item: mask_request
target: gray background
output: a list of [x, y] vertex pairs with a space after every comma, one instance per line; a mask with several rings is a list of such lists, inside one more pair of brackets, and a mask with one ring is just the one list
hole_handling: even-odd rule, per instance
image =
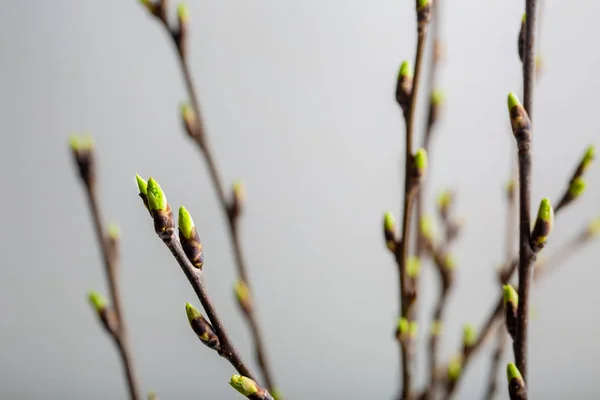
[[[120, 222], [123, 235], [123, 290], [138, 369], [145, 389], [155, 388], [163, 399], [234, 399], [238, 396], [226, 383], [233, 369], [197, 341], [185, 320], [184, 301], [197, 302], [182, 273], [158, 239], [136, 193], [134, 173], [156, 176], [174, 207], [185, 204], [196, 219], [205, 246], [207, 282], [212, 295], [240, 350], [250, 357], [248, 336], [232, 297], [233, 263], [223, 220], [202, 161], [181, 130], [177, 105], [186, 97], [173, 49], [161, 27], [134, 1], [3, 0], [0, 15], [0, 169], [2, 221], [0, 263], [0, 399], [125, 399], [118, 358], [85, 299], [88, 289], [107, 290], [83, 193], [73, 169], [66, 138], [74, 130], [94, 133], [100, 160], [103, 210], [106, 218]], [[282, 390], [292, 398], [350, 399], [391, 398], [398, 388], [398, 350], [392, 334], [397, 308], [397, 270], [381, 239], [381, 214], [387, 209], [400, 211], [404, 124], [392, 95], [399, 61], [414, 57], [415, 29], [412, 0], [189, 1], [192, 19], [191, 62], [215, 153], [225, 181], [243, 178], [250, 194], [243, 224], [243, 240], [270, 353]], [[515, 46], [524, 1], [452, 1], [445, 7], [447, 56], [440, 79], [449, 99], [442, 125], [435, 136], [429, 194], [448, 186], [459, 189], [458, 212], [468, 217], [462, 240], [454, 247], [460, 274], [452, 296], [443, 350], [446, 359], [458, 348], [463, 322], [480, 323], [495, 299], [494, 270], [503, 257], [504, 206], [502, 192], [514, 146], [505, 105], [507, 91], [520, 91], [520, 69]], [[536, 92], [533, 198], [557, 197], [586, 145], [598, 140], [598, 15], [600, 3], [590, 0], [571, 2], [550, 0], [546, 6], [541, 45], [547, 68]], [[596, 398], [600, 391], [596, 370], [600, 356], [597, 288], [599, 247], [596, 242], [572, 257], [564, 269], [535, 289], [530, 351], [530, 392], [533, 399]], [[598, 210], [598, 166], [588, 174], [590, 187], [583, 200], [560, 217], [546, 254], [581, 228]], [[490, 357], [486, 352], [469, 369], [459, 398], [481, 397]], [[432, 270], [426, 267], [421, 309], [425, 326], [437, 288]], [[424, 358], [418, 366], [424, 379]]]

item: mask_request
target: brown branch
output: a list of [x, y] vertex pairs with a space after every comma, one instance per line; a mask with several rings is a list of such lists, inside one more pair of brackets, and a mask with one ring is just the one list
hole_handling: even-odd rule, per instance
[[507, 341], [506, 333], [504, 325], [499, 325], [496, 329], [496, 347], [493, 353], [492, 358], [492, 362], [490, 370], [489, 378], [489, 382], [486, 390], [485, 399], [489, 400], [493, 400], [498, 390], [498, 378], [501, 367], [502, 356], [504, 353], [506, 347]]
[[[442, 46], [439, 27], [441, 15], [440, 10], [440, 0], [435, 0], [432, 5], [432, 19], [430, 24], [433, 52], [430, 62], [427, 79], [424, 83], [428, 83], [429, 103], [429, 109], [423, 137], [422, 146], [428, 153], [429, 161], [431, 160], [430, 147], [433, 130], [438, 118], [440, 106], [434, 100], [434, 96], [436, 89], [437, 77], [439, 70], [439, 63], [441, 60], [441, 46]], [[423, 185], [417, 194], [416, 207], [416, 215], [417, 227], [423, 217], [425, 189]], [[423, 255], [424, 249], [423, 238], [418, 228], [415, 245], [415, 254], [419, 259]], [[431, 168], [431, 161], [428, 169], [430, 174]]]
[[[502, 324], [496, 330], [496, 347], [492, 355], [492, 359], [486, 392], [485, 399], [492, 400], [498, 389], [498, 378], [500, 369], [500, 365], [507, 343], [505, 328]], [[510, 259], [515, 251], [514, 247], [515, 242], [513, 239], [515, 232], [517, 231], [516, 227], [517, 215], [516, 217], [515, 179], [511, 179], [506, 189], [507, 199], [507, 218], [505, 242], [505, 255], [507, 263], [510, 263]], [[506, 281], [507, 283], [512, 273], [511, 271]]]
[[[189, 133], [201, 152], [217, 195], [220, 206], [227, 219], [227, 224], [235, 260], [236, 269], [238, 277], [250, 290], [251, 286], [239, 236], [239, 222], [240, 210], [235, 208], [233, 203], [228, 200], [224, 188], [223, 182], [212, 151], [207, 139], [200, 105], [190, 69], [186, 50], [187, 34], [187, 20], [180, 19], [178, 28], [172, 28], [169, 24], [163, 2], [153, 5], [152, 13], [157, 17], [172, 39], [177, 50], [178, 58], [185, 84], [190, 100], [194, 115], [194, 120]], [[272, 371], [269, 364], [263, 339], [254, 307], [248, 310], [242, 310], [249, 325], [258, 365], [269, 390], [275, 393], [276, 389]]]
[[[513, 345], [515, 356], [516, 365], [523, 377], [524, 382], [527, 383], [528, 328], [529, 304], [529, 297], [533, 271], [532, 267], [535, 260], [535, 252], [531, 245], [530, 208], [531, 178], [531, 170], [530, 131], [520, 136], [516, 134], [519, 151], [519, 201], [520, 213], [519, 256], [519, 302], [517, 314], [516, 335]], [[535, 76], [535, 44], [537, 17], [537, 8], [540, 3], [536, 0], [526, 0], [526, 19], [523, 68], [524, 104], [525, 111], [531, 120], [532, 113], [533, 95]]]
[[[598, 236], [598, 232], [587, 226], [586, 229], [576, 235], [560, 247], [554, 254], [550, 256], [548, 261], [544, 263], [537, 262], [534, 268], [535, 273], [533, 277], [536, 282], [540, 279], [546, 276], [566, 261], [568, 257], [574, 254], [576, 250], [587, 243], [592, 239]], [[483, 326], [480, 330], [480, 334], [476, 342], [471, 348], [469, 352], [463, 357], [462, 367], [463, 374], [460, 375], [455, 384], [451, 386], [447, 381], [447, 386], [452, 388], [446, 394], [444, 398], [449, 399], [451, 398], [457, 385], [456, 384], [464, 374], [464, 372], [473, 356], [481, 350], [495, 327], [499, 326], [503, 329], [505, 329], [503, 324], [501, 325], [503, 306], [503, 296], [501, 292], [493, 309], [488, 316]]]
[[219, 354], [230, 362], [233, 367], [237, 370], [239, 374], [255, 381], [257, 380], [233, 344], [227, 332], [218, 315], [205, 286], [203, 274], [201, 270], [193, 266], [184, 252], [180, 242], [174, 233], [166, 237], [161, 239], [169, 249], [178, 263], [195, 292], [203, 307], [219, 339], [220, 347]]
[[[420, 5], [417, 0], [417, 17], [418, 35], [415, 62], [415, 71], [408, 109], [405, 113], [406, 128], [404, 193], [402, 231], [401, 241], [396, 247], [396, 259], [399, 270], [399, 287], [400, 317], [410, 321], [414, 319], [413, 313], [416, 296], [415, 287], [409, 287], [407, 268], [407, 262], [410, 239], [410, 227], [412, 207], [420, 182], [415, 165], [415, 157], [412, 152], [418, 93], [422, 71], [422, 64], [425, 47], [427, 27], [431, 17], [431, 4]], [[412, 385], [412, 357], [414, 349], [413, 340], [405, 340], [399, 339], [400, 347], [400, 356], [402, 368], [402, 383], [401, 400], [410, 400]]]
[[122, 364], [131, 400], [140, 400], [140, 386], [135, 370], [126, 321], [124, 316], [118, 271], [118, 246], [116, 238], [109, 238], [101, 214], [96, 183], [96, 175], [95, 154], [93, 146], [80, 148], [74, 142], [72, 148], [79, 174], [84, 185], [89, 208], [93, 221], [95, 234], [102, 257], [106, 279], [109, 287], [110, 299], [112, 306], [111, 319], [110, 323], [103, 321], [117, 348]]

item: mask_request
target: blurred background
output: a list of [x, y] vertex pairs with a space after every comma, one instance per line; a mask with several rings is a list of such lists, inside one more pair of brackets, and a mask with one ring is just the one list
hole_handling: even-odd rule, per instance
[[[209, 290], [234, 340], [247, 359], [252, 359], [249, 335], [233, 297], [234, 265], [225, 223], [201, 157], [181, 128], [178, 105], [187, 97], [174, 50], [162, 27], [135, 1], [28, 0], [3, 2], [0, 14], [0, 176], [5, 228], [0, 231], [0, 397], [4, 399], [126, 399], [126, 392], [117, 353], [86, 300], [88, 290], [108, 291], [83, 190], [73, 167], [67, 136], [73, 132], [90, 132], [95, 136], [104, 216], [120, 224], [122, 235], [122, 287], [134, 353], [144, 390], [154, 388], [162, 399], [236, 399], [240, 396], [226, 384], [234, 369], [198, 342], [185, 317], [184, 303], [199, 304], [175, 261], [156, 235], [138, 196], [134, 173], [157, 178], [174, 208], [184, 203], [196, 221], [205, 249], [205, 272]], [[416, 40], [414, 2], [394, 0], [215, 1], [189, 0], [191, 65], [205, 114], [209, 137], [225, 182], [244, 179], [248, 194], [242, 236], [260, 319], [281, 390], [292, 399], [392, 399], [399, 386], [398, 346], [393, 336], [397, 310], [397, 268], [380, 234], [383, 211], [401, 212], [405, 123], [393, 98], [397, 69], [403, 59], [413, 60]], [[453, 251], [459, 268], [441, 348], [445, 361], [459, 348], [464, 322], [479, 326], [497, 298], [495, 268], [504, 260], [505, 192], [515, 148], [506, 111], [506, 93], [521, 91], [521, 67], [515, 46], [525, 1], [455, 1], [444, 3], [441, 33], [447, 49], [438, 80], [448, 100], [432, 143], [427, 209], [433, 213], [435, 194], [443, 188], [457, 189], [457, 211], [467, 223]], [[545, 66], [534, 97], [533, 204], [546, 195], [556, 202], [587, 144], [598, 143], [598, 106], [600, 54], [596, 51], [598, 2], [585, 0], [576, 3], [545, 0], [540, 47]], [[591, 242], [534, 290], [530, 348], [530, 397], [540, 399], [597, 398], [600, 392], [596, 371], [600, 354], [597, 281], [600, 246]], [[599, 212], [599, 166], [587, 173], [589, 188], [584, 197], [558, 218], [545, 255], [578, 232]], [[490, 345], [468, 369], [457, 398], [481, 398], [492, 354]], [[438, 288], [435, 270], [424, 266], [420, 311], [421, 333], [426, 332]], [[420, 340], [417, 383], [426, 381], [425, 340]], [[425, 112], [419, 112], [418, 133], [423, 133]], [[426, 96], [420, 93], [420, 111], [426, 109]], [[502, 376], [500, 398], [508, 398]]]

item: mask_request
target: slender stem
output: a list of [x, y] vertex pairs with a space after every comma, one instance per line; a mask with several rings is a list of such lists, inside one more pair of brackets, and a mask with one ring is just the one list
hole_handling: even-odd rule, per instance
[[[433, 53], [431, 57], [428, 76], [425, 82], [431, 99], [436, 86], [439, 59], [436, 53], [437, 46], [440, 41], [439, 32], [440, 6], [439, 2], [443, 0], [437, 0], [432, 3], [432, 20], [430, 24], [430, 36], [432, 40]], [[424, 204], [425, 188], [423, 184], [422, 185], [416, 199], [416, 210], [417, 232], [415, 246], [415, 255], [420, 259], [424, 251], [424, 240], [418, 227], [424, 211]], [[428, 170], [428, 174], [431, 174], [431, 161], [430, 144], [434, 125], [431, 121], [427, 121], [423, 137], [422, 146], [427, 152], [429, 161]], [[430, 113], [431, 111], [431, 103], [430, 105]]]
[[219, 339], [220, 347], [220, 355], [227, 359], [238, 372], [240, 374], [256, 381], [256, 379], [244, 361], [231, 341], [228, 334], [217, 313], [213, 303], [207, 292], [204, 281], [203, 273], [200, 269], [194, 268], [184, 252], [179, 241], [174, 234], [164, 241], [180, 266], [194, 290], [204, 309]]
[[530, 119], [532, 119], [532, 112], [534, 84], [536, 76], [535, 72], [536, 54], [536, 40], [539, 0], [526, 0], [526, 11], [525, 34], [524, 49], [523, 72], [523, 78], [524, 98], [523, 105], [528, 114]]
[[[234, 255], [237, 274], [240, 280], [244, 282], [250, 290], [251, 286], [239, 236], [239, 216], [233, 213], [230, 203], [227, 198], [214, 155], [207, 138], [201, 109], [185, 50], [180, 34], [170, 28], [165, 18], [161, 16], [161, 21], [173, 39], [185, 84], [196, 119], [194, 138], [202, 154], [212, 182], [215, 188], [220, 206], [228, 221], [228, 229]], [[249, 325], [259, 367], [269, 390], [276, 390], [272, 371], [268, 362], [264, 342], [254, 306], [248, 313], [244, 312]]]
[[106, 278], [108, 282], [111, 302], [116, 318], [118, 322], [117, 329], [112, 335], [121, 358], [131, 400], [140, 400], [140, 386], [135, 370], [126, 322], [123, 313], [117, 267], [117, 255], [109, 250], [109, 247], [96, 191], [94, 183], [85, 183], [88, 202], [93, 221], [99, 248], [100, 248], [105, 269]]
[[[498, 380], [501, 362], [507, 343], [505, 328], [502, 323], [497, 329], [496, 338], [496, 347], [493, 353], [489, 376], [489, 382], [486, 391], [485, 398], [489, 400], [493, 399], [498, 389]], [[515, 246], [514, 235], [517, 230], [516, 223], [517, 219], [516, 210], [515, 187], [508, 190], [506, 225], [505, 246], [505, 251], [506, 263], [511, 263], [511, 258], [515, 251]]]
[[[430, 376], [429, 385], [423, 397], [424, 399], [435, 398], [438, 367], [438, 361], [439, 345], [441, 336], [441, 332], [435, 332], [431, 331], [429, 339], [429, 368]], [[440, 323], [443, 319], [445, 312], [449, 290], [443, 286], [434, 310], [432, 321]]]
[[[535, 260], [535, 255], [530, 242], [530, 220], [531, 160], [530, 143], [526, 142], [519, 146], [519, 177], [520, 225], [519, 248], [519, 301], [516, 326], [516, 335], [513, 345], [517, 367], [521, 373], [525, 382], [527, 382], [528, 324], [530, 289], [533, 271], [532, 265]], [[525, 38], [523, 70], [524, 94], [524, 106], [531, 120], [532, 112], [534, 83], [535, 79], [535, 43], [538, 0], [526, 0], [526, 13]]]
[[484, 398], [487, 400], [493, 400], [494, 397], [498, 390], [498, 378], [500, 371], [500, 367], [503, 355], [506, 347], [507, 339], [504, 325], [500, 324], [496, 329], [496, 347], [493, 353], [492, 357], [492, 361], [489, 378], [489, 382], [487, 388], [486, 393]]
[[[417, 97], [426, 36], [426, 29], [419, 29], [417, 45], [414, 78], [409, 112], [406, 118], [405, 174], [402, 232], [402, 238], [397, 256], [397, 260], [399, 268], [400, 286], [400, 310], [401, 316], [410, 320], [412, 319], [412, 310], [414, 303], [410, 298], [406, 267], [410, 238], [410, 227], [412, 207], [419, 183], [414, 180], [414, 162], [412, 150], [416, 112]], [[401, 399], [406, 400], [411, 399], [412, 371], [412, 343], [400, 340], [402, 371], [402, 379], [403, 383]]]
[[[463, 363], [462, 367], [463, 373], [472, 357], [481, 350], [481, 349], [486, 342], [497, 323], [501, 321], [503, 306], [503, 295], [501, 291], [495, 304], [488, 316], [483, 326], [479, 331], [479, 335], [475, 344], [471, 347], [469, 352], [463, 359]], [[513, 268], [509, 268], [508, 273], [502, 277], [502, 283], [505, 284], [509, 282], [518, 264], [518, 257], [514, 257], [510, 264]], [[450, 390], [445, 398], [450, 398], [454, 389]], [[560, 213], [556, 212], [555, 216], [557, 217]], [[463, 375], [462, 373], [459, 377], [459, 381]]]

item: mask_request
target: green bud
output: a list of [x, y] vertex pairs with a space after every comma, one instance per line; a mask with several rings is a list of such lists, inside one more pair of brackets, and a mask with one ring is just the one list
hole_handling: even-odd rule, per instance
[[387, 211], [384, 215], [384, 238], [387, 246], [390, 251], [395, 252], [396, 248], [396, 222], [394, 217], [391, 212]]
[[522, 107], [522, 105], [521, 103], [514, 92], [510, 92], [508, 96], [508, 105], [509, 111], [512, 111], [515, 107], [519, 106]]
[[423, 215], [420, 220], [419, 223], [420, 230], [422, 235], [427, 239], [432, 241], [435, 239], [435, 235], [433, 227], [433, 219], [431, 216], [427, 215]]
[[522, 376], [520, 372], [514, 363], [508, 363], [507, 368], [507, 378], [509, 382], [514, 379], [523, 380]]
[[233, 193], [233, 211], [236, 216], [240, 214], [243, 206], [246, 200], [246, 192], [244, 184], [242, 180], [238, 180], [234, 182], [232, 189]]
[[550, 202], [549, 198], [545, 198], [541, 201], [538, 213], [538, 218], [546, 222], [552, 222], [554, 217], [553, 209]]
[[435, 321], [432, 321], [430, 329], [432, 335], [434, 336], [438, 336], [442, 334], [443, 332], [443, 324], [442, 322], [438, 320], [433, 320]]
[[431, 98], [431, 104], [435, 106], [439, 106], [443, 103], [445, 99], [445, 95], [443, 91], [440, 89], [436, 89], [432, 91]]
[[447, 209], [451, 204], [453, 200], [453, 194], [451, 190], [443, 190], [445, 191], [440, 192], [437, 198], [437, 203], [439, 208], [442, 209]]
[[283, 400], [284, 398], [282, 393], [280, 389], [276, 388], [272, 388], [274, 389], [271, 389], [271, 396], [272, 396], [274, 400]]
[[455, 259], [451, 254], [447, 254], [444, 259], [444, 266], [449, 270], [454, 270], [456, 267], [456, 263]]
[[532, 240], [538, 247], [538, 251], [546, 242], [548, 237], [552, 230], [553, 224], [554, 212], [549, 200], [546, 198], [541, 201], [537, 217], [532, 234]]
[[189, 11], [187, 5], [184, 3], [179, 3], [177, 7], [177, 15], [180, 22], [181, 23], [188, 23], [189, 21]]
[[119, 240], [121, 235], [120, 233], [120, 229], [118, 224], [113, 222], [109, 224], [108, 229], [108, 237], [113, 240]]
[[503, 296], [505, 307], [509, 302], [516, 310], [518, 306], [519, 297], [517, 292], [513, 286], [509, 284], [505, 284], [507, 285], [503, 285]]
[[592, 237], [600, 234], [600, 217], [595, 217], [597, 218], [592, 219], [588, 225], [588, 229], [587, 231], [588, 235]]
[[415, 163], [416, 168], [419, 175], [422, 176], [427, 168], [428, 165], [427, 154], [426, 150], [423, 148], [419, 148], [416, 153], [414, 157]]
[[465, 347], [469, 347], [473, 346], [476, 342], [477, 338], [477, 335], [475, 329], [472, 325], [468, 324], [466, 324], [463, 328], [463, 346]]
[[525, 23], [526, 21], [526, 13], [524, 13], [522, 17], [522, 23]]
[[98, 292], [94, 291], [88, 293], [88, 298], [90, 302], [96, 311], [99, 312], [106, 308], [107, 304], [107, 300]]
[[418, 325], [416, 321], [411, 321], [409, 325], [409, 334], [412, 339], [414, 339], [417, 337], [418, 333]]
[[143, 195], [147, 195], [147, 188], [148, 184], [147, 183], [142, 177], [137, 174], [136, 175], [136, 179], [139, 191], [139, 193]]
[[73, 151], [75, 151], [79, 150], [79, 138], [77, 135], [73, 134], [69, 136], [69, 145]]
[[397, 331], [398, 335], [402, 336], [410, 332], [410, 323], [407, 318], [403, 317], [399, 319], [397, 327]]
[[218, 338], [209, 322], [204, 318], [198, 310], [193, 307], [190, 303], [186, 303], [186, 312], [188, 320], [192, 329], [201, 341], [204, 344], [208, 347], [215, 350], [220, 350], [220, 343]]
[[180, 231], [186, 239], [191, 239], [193, 235], [192, 231], [195, 226], [192, 217], [184, 206], [180, 206], [178, 214], [178, 226]]
[[191, 216], [185, 207], [181, 206], [178, 212], [178, 216], [179, 238], [183, 249], [186, 255], [193, 266], [199, 269], [202, 269], [204, 260], [203, 246]]
[[594, 145], [590, 145], [586, 150], [586, 151], [581, 162], [581, 167], [584, 172], [591, 164], [595, 158], [595, 149]]
[[153, 2], [150, 0], [139, 0], [140, 4], [145, 7], [148, 11], [153, 11], [153, 6], [154, 8]]
[[402, 62], [399, 72], [399, 78], [405, 78], [412, 79], [413, 77], [413, 72], [412, 67], [409, 61], [406, 60]]
[[506, 182], [505, 187], [506, 192], [510, 195], [510, 194], [514, 193], [514, 192], [516, 188], [516, 181], [515, 179], [511, 179]]
[[462, 372], [462, 357], [460, 356], [455, 356], [450, 362], [447, 370], [448, 380], [452, 382], [456, 381], [460, 376]]
[[241, 394], [247, 397], [257, 393], [259, 389], [254, 381], [246, 377], [239, 375], [233, 375], [230, 380], [229, 384]]
[[201, 313], [194, 307], [190, 304], [191, 303], [186, 302], [186, 312], [188, 319], [189, 322], [191, 323], [193, 319], [200, 317], [202, 317]]
[[160, 210], [167, 211], [167, 200], [165, 195], [158, 183], [151, 176], [148, 181], [147, 188], [147, 193], [149, 209], [152, 211], [156, 211]]
[[395, 219], [393, 215], [390, 211], [386, 211], [384, 215], [384, 229], [387, 231], [395, 231], [396, 227], [396, 223]]
[[412, 278], [415, 278], [419, 276], [420, 270], [420, 260], [418, 257], [414, 256], [410, 256], [407, 260], [406, 271], [408, 276]]
[[571, 183], [569, 187], [569, 194], [573, 199], [578, 197], [584, 193], [586, 188], [586, 183], [582, 176], [575, 178]]
[[252, 301], [250, 289], [246, 283], [243, 280], [239, 279], [234, 283], [234, 292], [239, 305], [246, 313], [250, 313], [252, 310]]
[[181, 104], [180, 108], [181, 116], [185, 129], [187, 133], [190, 137], [194, 137], [196, 133], [197, 119], [192, 107], [189, 103], [186, 102]]
[[427, 6], [429, 5], [429, 0], [417, 0], [417, 10], [421, 10]]

